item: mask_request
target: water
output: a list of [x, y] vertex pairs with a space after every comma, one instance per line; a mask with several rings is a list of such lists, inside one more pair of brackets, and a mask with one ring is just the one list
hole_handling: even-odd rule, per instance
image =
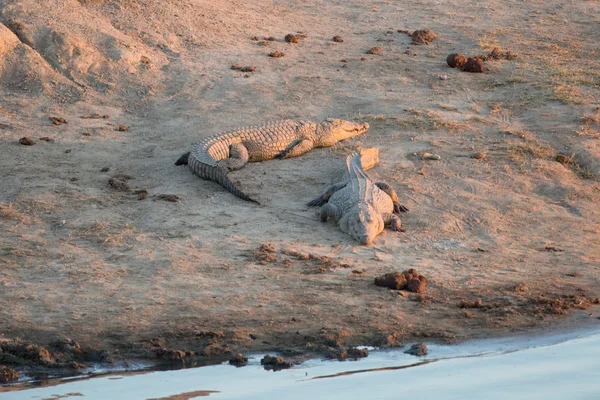
[[[537, 338], [525, 337], [472, 341], [457, 345], [429, 345], [429, 356], [419, 358], [396, 351], [372, 351], [367, 359], [346, 362], [311, 360], [291, 369], [276, 372], [266, 371], [260, 366], [261, 355], [254, 355], [247, 367], [237, 368], [225, 364], [191, 369], [154, 372], [119, 373], [95, 378], [59, 380], [43, 383], [55, 386], [35, 387], [19, 391], [0, 393], [0, 400], [7, 399], [152, 399], [167, 398], [181, 400], [207, 397], [217, 399], [343, 399], [396, 400], [402, 398], [435, 399], [562, 399], [600, 399], [600, 332], [597, 330]], [[0, 389], [11, 390], [25, 387], [21, 384]]]

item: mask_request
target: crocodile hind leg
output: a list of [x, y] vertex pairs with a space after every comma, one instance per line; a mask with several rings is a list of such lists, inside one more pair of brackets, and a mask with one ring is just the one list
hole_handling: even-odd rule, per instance
[[308, 152], [314, 148], [314, 144], [312, 140], [306, 139], [302, 139], [304, 140], [299, 140], [295, 141], [283, 151], [278, 155], [274, 158], [281, 159], [285, 159], [290, 158], [297, 157], [304, 154]]
[[394, 211], [395, 213], [402, 212], [408, 212], [409, 210], [408, 208], [400, 204], [399, 205], [399, 200], [397, 195], [395, 191], [391, 186], [384, 182], [378, 182], [374, 184], [378, 187], [378, 188], [384, 192], [389, 195], [393, 202], [394, 206]]
[[321, 206], [327, 203], [329, 199], [333, 194], [347, 185], [347, 183], [345, 182], [341, 182], [328, 187], [325, 191], [325, 192], [318, 197], [314, 199], [307, 204], [309, 206]]
[[248, 149], [242, 143], [238, 143], [230, 145], [230, 157], [219, 162], [219, 166], [231, 171], [240, 169], [244, 167], [248, 163], [249, 159]]
[[328, 218], [332, 218], [334, 221], [338, 222], [340, 218], [340, 212], [337, 206], [334, 205], [330, 203], [326, 203], [321, 209], [320, 216], [321, 222], [326, 222]]
[[382, 213], [382, 217], [385, 225], [390, 227], [390, 229], [394, 231], [405, 232], [405, 231], [401, 226], [401, 222], [400, 218], [392, 213]]

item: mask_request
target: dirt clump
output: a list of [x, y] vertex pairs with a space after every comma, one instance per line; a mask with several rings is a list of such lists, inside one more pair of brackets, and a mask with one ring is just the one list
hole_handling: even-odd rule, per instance
[[520, 283], [516, 285], [515, 285], [513, 289], [516, 292], [525, 292], [529, 290], [529, 289], [524, 283]]
[[49, 116], [50, 121], [55, 125], [60, 125], [69, 123], [64, 119], [66, 118], [51, 116]]
[[501, 50], [497, 47], [496, 47], [487, 55], [487, 59], [490, 60], [499, 60], [503, 58], [503, 54]]
[[0, 343], [0, 363], [4, 363], [20, 365], [47, 365], [53, 363], [54, 360], [49, 351], [43, 347], [27, 342], [18, 341], [18, 340], [16, 341], [7, 341]]
[[256, 249], [251, 252], [254, 258], [259, 264], [264, 265], [277, 261], [275, 254], [276, 250], [271, 244], [264, 243]]
[[366, 52], [366, 54], [379, 55], [383, 55], [384, 53], [382, 48], [377, 46], [375, 47], [373, 47]]
[[103, 118], [98, 114], [96, 113], [88, 115], [82, 116], [81, 115], [81, 119], [98, 119]]
[[116, 177], [108, 178], [108, 182], [109, 186], [118, 191], [125, 192], [129, 192], [130, 188], [128, 184], [125, 179], [121, 179]]
[[557, 154], [555, 158], [556, 161], [564, 165], [573, 165], [574, 163], [573, 158], [563, 154]]
[[13, 382], [18, 380], [20, 376], [20, 374], [15, 370], [7, 367], [1, 364], [0, 369], [0, 384], [4, 384]]
[[550, 297], [541, 296], [531, 299], [531, 302], [536, 306], [536, 310], [544, 314], [568, 315], [570, 310], [573, 309], [587, 310], [592, 304], [598, 304], [600, 301], [598, 298], [591, 298], [583, 294], [573, 294], [571, 295], [561, 295]]
[[419, 45], [429, 45], [436, 37], [437, 39], [437, 34], [432, 31], [428, 29], [424, 29], [426, 30], [417, 30], [412, 33], [412, 44]]
[[386, 287], [395, 290], [407, 290], [412, 292], [421, 293], [425, 291], [427, 283], [427, 279], [424, 275], [419, 275], [415, 269], [404, 270], [402, 273], [397, 272], [389, 273], [383, 275], [375, 278], [374, 282], [376, 286]]
[[276, 357], [268, 355], [265, 355], [261, 361], [261, 365], [263, 365], [266, 370], [271, 370], [276, 371], [293, 367], [293, 363], [284, 359], [280, 357]]
[[241, 72], [256, 72], [257, 68], [254, 66], [242, 66], [235, 64], [231, 66], [232, 71], [233, 70], [237, 70]]
[[462, 69], [462, 70], [466, 72], [478, 73], [482, 73], [486, 70], [481, 59], [477, 58], [468, 58]]
[[461, 69], [465, 64], [467, 61], [467, 57], [466, 57], [462, 54], [458, 53], [455, 53], [448, 55], [447, 60], [446, 58], [447, 63], [450, 67], [455, 68]]
[[276, 58], [280, 58], [285, 57], [286, 54], [277, 50], [275, 50], [268, 55], [271, 57]]
[[28, 137], [24, 137], [20, 139], [19, 138], [19, 143], [23, 145], [30, 146], [37, 144], [30, 138]]
[[340, 43], [344, 42], [344, 38], [341, 36], [337, 35], [332, 38], [332, 40], [335, 42]]
[[139, 189], [134, 191], [134, 194], [137, 194], [137, 198], [138, 200], [142, 200], [146, 199], [148, 195], [148, 191], [145, 189]]
[[234, 365], [237, 367], [242, 367], [247, 365], [248, 361], [248, 357], [241, 353], [239, 353], [229, 360], [229, 364]]
[[428, 354], [428, 350], [427, 346], [423, 343], [418, 343], [420, 344], [415, 344], [413, 345], [407, 350], [403, 353], [421, 357]]

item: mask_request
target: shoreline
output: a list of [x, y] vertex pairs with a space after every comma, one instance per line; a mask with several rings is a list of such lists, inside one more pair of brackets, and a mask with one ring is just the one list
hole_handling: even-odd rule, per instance
[[[591, 319], [585, 319], [580, 316], [573, 315], [568, 318], [562, 320], [558, 326], [533, 328], [529, 330], [505, 335], [494, 335], [490, 333], [484, 337], [472, 337], [452, 343], [441, 343], [435, 340], [424, 341], [425, 345], [450, 346], [458, 346], [462, 348], [468, 347], [470, 352], [467, 356], [477, 356], [518, 351], [533, 348], [551, 346], [565, 342], [594, 335], [600, 333], [600, 321]], [[89, 369], [78, 371], [73, 371], [42, 378], [29, 376], [24, 380], [8, 384], [0, 385], [0, 393], [25, 390], [37, 387], [43, 382], [43, 386], [54, 386], [81, 380], [85, 380], [116, 375], [128, 376], [153, 372], [167, 371], [220, 365], [229, 360], [206, 359], [202, 360], [196, 359], [194, 364], [185, 359], [180, 363], [162, 363], [154, 359], [131, 359], [118, 366], [103, 363], [91, 365]], [[342, 361], [357, 361], [358, 358], [339, 359], [329, 358], [324, 354], [312, 353], [306, 353], [287, 359], [294, 363], [294, 367], [301, 367], [307, 361], [315, 360]], [[255, 352], [249, 351], [244, 354], [253, 362], [253, 366], [263, 356], [267, 354], [281, 356], [280, 352]], [[400, 352], [407, 346], [382, 348], [374, 347], [369, 351], [377, 354], [392, 352]], [[461, 357], [461, 354], [449, 356], [436, 356], [433, 360]], [[231, 365], [231, 367], [243, 368], [248, 365]], [[578, 320], [575, 328], [572, 324], [573, 320]], [[40, 369], [38, 373], [52, 371]], [[415, 357], [415, 361], [422, 358]], [[438, 354], [434, 351], [431, 355]], [[373, 347], [367, 345], [363, 347]]]

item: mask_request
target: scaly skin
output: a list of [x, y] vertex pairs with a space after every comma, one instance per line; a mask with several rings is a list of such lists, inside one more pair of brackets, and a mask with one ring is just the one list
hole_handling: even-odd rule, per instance
[[368, 123], [357, 123], [335, 119], [328, 119], [320, 123], [305, 121], [284, 120], [271, 122], [264, 125], [245, 127], [206, 138], [196, 143], [191, 151], [185, 154], [177, 161], [176, 165], [188, 164], [189, 168], [199, 177], [217, 182], [238, 197], [248, 201], [256, 202], [236, 187], [229, 179], [227, 175], [227, 171], [240, 169], [248, 163], [269, 160], [275, 158], [285, 159], [299, 156], [315, 148], [332, 146], [339, 141], [361, 134], [369, 128]]
[[364, 168], [370, 169], [378, 162], [373, 162], [374, 158], [378, 159], [378, 153], [374, 153], [372, 149], [366, 149], [358, 153], [348, 156], [346, 162], [346, 174], [342, 180], [326, 189], [321, 195], [309, 203], [310, 206], [316, 206], [323, 205], [321, 212], [321, 219], [324, 223], [330, 217], [339, 224], [341, 230], [349, 234], [363, 245], [370, 245], [377, 235], [381, 233], [388, 224], [393, 231], [401, 231], [401, 221], [393, 212], [407, 211], [409, 210], [399, 204], [395, 191], [388, 185], [382, 182], [374, 183], [367, 175]]

